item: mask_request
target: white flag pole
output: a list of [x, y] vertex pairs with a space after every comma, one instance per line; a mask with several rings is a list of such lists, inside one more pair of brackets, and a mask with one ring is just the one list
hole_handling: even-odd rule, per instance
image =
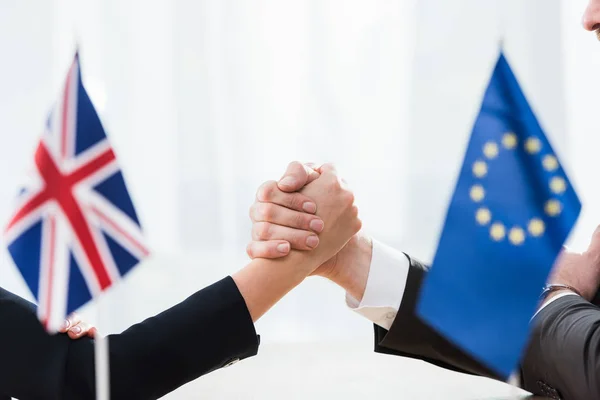
[[[108, 340], [97, 328], [95, 336], [94, 345], [95, 355], [94, 359], [95, 363], [96, 400], [110, 400], [109, 355], [109, 345]], [[104, 298], [105, 293], [100, 292], [96, 298], [97, 312], [96, 310], [97, 325], [104, 326], [102, 315], [103, 305], [106, 301]], [[79, 46], [80, 42], [77, 28], [74, 26], [73, 30], [75, 39], [75, 53], [81, 57]]]
[[[506, 33], [508, 20], [507, 9], [507, 4], [506, 0], [496, 0], [497, 35], [499, 40], [500, 50], [503, 51], [503, 45]], [[518, 400], [521, 398], [520, 387], [522, 383], [520, 381], [519, 366], [517, 366], [516, 370], [510, 375], [506, 383], [510, 385], [509, 390], [509, 395], [511, 399]]]
[[[96, 388], [96, 400], [109, 400], [110, 396], [110, 377], [109, 373], [110, 369], [109, 362], [109, 340], [97, 331], [95, 339], [95, 366]], [[105, 300], [102, 292], [97, 298], [97, 321], [102, 323], [102, 306]]]

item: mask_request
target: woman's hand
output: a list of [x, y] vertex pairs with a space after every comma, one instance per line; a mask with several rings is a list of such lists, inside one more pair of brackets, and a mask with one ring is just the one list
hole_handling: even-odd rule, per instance
[[97, 332], [96, 328], [81, 320], [81, 318], [76, 314], [74, 313], [68, 316], [59, 332], [66, 333], [72, 339], [78, 339], [82, 337], [87, 336], [93, 338]]

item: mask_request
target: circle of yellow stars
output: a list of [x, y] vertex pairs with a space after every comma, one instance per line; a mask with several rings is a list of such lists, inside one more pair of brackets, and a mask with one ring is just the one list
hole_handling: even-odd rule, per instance
[[[524, 243], [528, 235], [534, 238], [542, 236], [546, 228], [544, 222], [541, 218], [535, 217], [529, 220], [526, 227], [516, 225], [509, 227], [499, 221], [493, 221], [493, 215], [489, 208], [483, 205], [486, 193], [482, 184], [476, 183], [470, 187], [469, 195], [472, 201], [481, 204], [475, 213], [475, 221], [481, 226], [489, 226], [489, 234], [492, 240], [501, 241], [507, 238], [512, 245], [518, 246]], [[515, 150], [519, 145], [517, 136], [512, 132], [507, 132], [502, 137], [499, 144], [494, 141], [489, 141], [485, 143], [482, 149], [483, 156], [475, 161], [472, 166], [472, 172], [475, 177], [481, 179], [488, 174], [488, 162], [498, 157], [501, 148], [505, 150]], [[544, 212], [549, 217], [556, 217], [562, 212], [562, 203], [557, 198], [549, 198], [544, 205]], [[548, 184], [551, 192], [556, 195], [562, 195], [567, 190], [567, 182], [560, 176], [552, 176]], [[531, 155], [539, 154], [542, 150], [543, 144], [537, 137], [527, 137], [523, 143], [523, 149]], [[554, 172], [558, 170], [559, 164], [557, 158], [551, 154], [542, 156], [542, 167], [548, 172]]]

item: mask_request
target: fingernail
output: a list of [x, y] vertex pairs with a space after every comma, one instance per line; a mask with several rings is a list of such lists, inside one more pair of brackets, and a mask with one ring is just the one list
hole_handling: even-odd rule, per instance
[[82, 331], [81, 327], [77, 326], [76, 326], [69, 330], [73, 333], [76, 334], [80, 334]]
[[311, 248], [314, 248], [318, 245], [319, 241], [318, 237], [316, 236], [309, 236], [306, 240], [306, 245]]
[[284, 178], [280, 180], [279, 184], [283, 186], [291, 187], [292, 186], [295, 184], [295, 179], [289, 176], [288, 177], [284, 177]]
[[277, 249], [280, 253], [284, 253], [285, 254], [289, 252], [289, 243], [282, 243], [278, 245], [277, 244]]
[[316, 232], [320, 232], [323, 230], [324, 226], [323, 220], [315, 219], [311, 221], [309, 225], [312, 230]]
[[315, 204], [311, 202], [305, 202], [302, 207], [304, 211], [305, 211], [312, 214], [316, 212], [316, 204]]
[[69, 320], [65, 320], [63, 323], [62, 328], [63, 330], [67, 330], [68, 329], [70, 325], [70, 321]]

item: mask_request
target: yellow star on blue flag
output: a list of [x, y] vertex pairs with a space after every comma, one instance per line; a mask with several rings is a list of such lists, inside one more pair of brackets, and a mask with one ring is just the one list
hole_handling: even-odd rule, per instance
[[535, 311], [541, 290], [562, 247], [580, 212], [581, 205], [576, 193], [526, 99], [505, 57], [501, 52], [484, 96], [481, 108], [474, 125], [456, 187], [448, 209], [445, 222], [431, 269], [422, 287], [418, 308], [421, 318], [476, 359], [506, 379], [513, 372], [518, 363], [528, 337], [530, 319]]

